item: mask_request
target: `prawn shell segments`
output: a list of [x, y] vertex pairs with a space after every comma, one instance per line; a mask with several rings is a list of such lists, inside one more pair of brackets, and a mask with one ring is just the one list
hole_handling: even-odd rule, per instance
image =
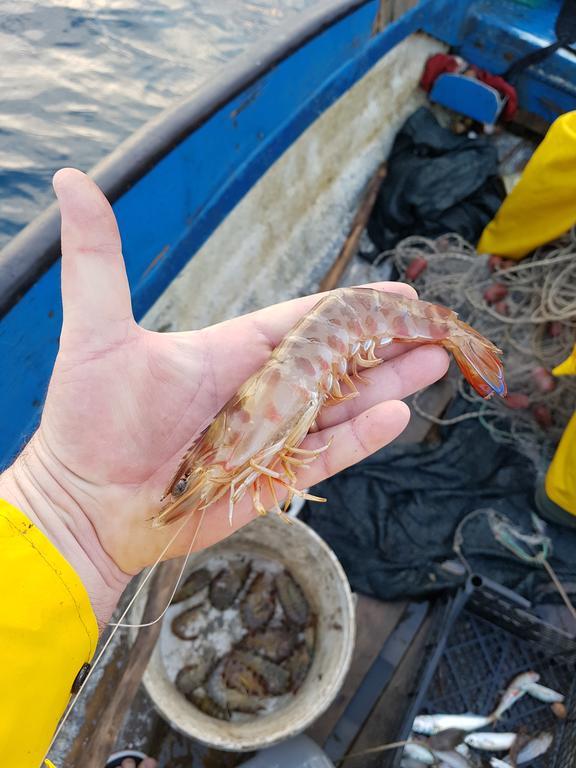
[[310, 607], [300, 587], [288, 572], [282, 572], [276, 577], [275, 582], [278, 598], [281, 604], [285, 614], [291, 623], [297, 626], [303, 627], [308, 623], [310, 616]]
[[204, 568], [202, 568], [192, 573], [178, 589], [172, 600], [172, 605], [183, 601], [191, 597], [206, 587], [210, 582], [212, 577], [210, 571]]
[[294, 651], [283, 664], [283, 668], [287, 670], [290, 676], [292, 692], [296, 692], [304, 682], [308, 674], [313, 659], [312, 652], [305, 642], [300, 642]]
[[200, 686], [204, 683], [210, 672], [214, 666], [216, 658], [216, 653], [211, 647], [190, 664], [183, 667], [179, 672], [175, 681], [176, 688], [184, 695], [188, 697]]
[[266, 629], [246, 635], [241, 643], [240, 648], [249, 651], [256, 653], [273, 662], [277, 663], [282, 662], [291, 655], [297, 642], [297, 635], [293, 628], [283, 625], [275, 627], [267, 627]]
[[482, 397], [507, 394], [499, 350], [489, 341], [459, 319], [455, 313], [445, 307], [370, 288], [340, 288], [326, 295], [288, 333], [272, 353], [269, 361], [246, 381], [187, 452], [167, 488], [155, 525], [171, 524], [185, 514], [204, 509], [224, 497], [228, 497], [229, 517], [233, 517], [234, 506], [249, 492], [256, 512], [266, 513], [262, 495], [280, 512], [279, 496], [311, 498], [296, 487], [296, 467], [311, 463], [323, 450], [296, 453], [323, 406], [357, 396], [356, 382], [365, 381], [361, 374], [362, 369], [378, 366], [382, 361], [375, 354], [376, 348], [394, 341], [441, 345], [452, 354], [466, 379]]
[[232, 605], [236, 597], [244, 585], [248, 577], [250, 570], [250, 563], [234, 563], [228, 568], [220, 571], [212, 580], [210, 584], [209, 593], [210, 600], [213, 606], [219, 610], [224, 610]]
[[254, 578], [245, 595], [240, 606], [240, 611], [243, 623], [248, 629], [253, 631], [263, 628], [271, 619], [275, 611], [274, 588], [274, 583], [271, 575], [266, 573], [260, 573]]

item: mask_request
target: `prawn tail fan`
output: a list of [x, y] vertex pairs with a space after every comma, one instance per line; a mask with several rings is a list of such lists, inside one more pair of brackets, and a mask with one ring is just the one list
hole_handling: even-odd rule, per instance
[[466, 324], [459, 322], [465, 332], [464, 334], [453, 337], [450, 347], [457, 364], [465, 378], [478, 394], [487, 399], [495, 394], [505, 398], [507, 391], [503, 366], [500, 358], [501, 350]]

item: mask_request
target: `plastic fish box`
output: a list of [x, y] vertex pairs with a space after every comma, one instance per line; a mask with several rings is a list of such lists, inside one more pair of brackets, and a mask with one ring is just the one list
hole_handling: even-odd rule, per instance
[[[448, 599], [436, 622], [429, 647], [431, 651], [417, 678], [417, 687], [397, 740], [410, 739], [414, 718], [420, 714], [456, 714], [470, 712], [486, 716], [495, 709], [509, 683], [519, 674], [530, 670], [540, 673], [540, 683], [566, 695], [567, 718], [558, 719], [548, 704], [526, 695], [517, 702], [492, 726], [483, 730], [523, 732], [531, 735], [546, 730], [553, 731], [554, 740], [548, 752], [532, 762], [523, 764], [523, 768], [576, 768], [576, 638], [540, 619], [530, 611], [530, 603], [513, 592], [479, 576], [472, 576], [463, 589]], [[399, 768], [403, 753], [400, 749], [391, 754], [383, 754], [381, 765]], [[490, 756], [504, 757], [505, 753], [482, 752], [483, 765], [488, 765]]]

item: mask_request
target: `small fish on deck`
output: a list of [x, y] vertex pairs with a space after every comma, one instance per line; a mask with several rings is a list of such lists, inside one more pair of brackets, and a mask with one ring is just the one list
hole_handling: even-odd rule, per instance
[[517, 737], [517, 733], [487, 732], [478, 732], [468, 734], [464, 740], [467, 745], [475, 749], [487, 751], [507, 751], [512, 747]]
[[492, 721], [491, 716], [483, 716], [469, 713], [455, 715], [449, 714], [419, 715], [415, 719], [412, 726], [412, 730], [416, 733], [424, 735], [433, 735], [449, 729], [456, 729], [467, 732], [476, 730], [489, 725]]
[[471, 763], [464, 755], [454, 750], [433, 750], [433, 754], [439, 763], [447, 768], [471, 768]]
[[552, 733], [548, 731], [544, 731], [531, 739], [518, 751], [518, 753], [513, 761], [510, 755], [503, 759], [494, 757], [490, 758], [490, 765], [494, 768], [509, 768], [513, 765], [520, 765], [531, 762], [546, 753], [552, 744], [554, 739]]
[[531, 671], [519, 674], [514, 678], [505, 691], [499, 704], [492, 714], [492, 721], [498, 720], [502, 715], [528, 692], [530, 687], [540, 679], [540, 674]]
[[431, 750], [424, 745], [417, 742], [410, 741], [405, 746], [403, 752], [403, 757], [405, 757], [425, 765], [432, 765], [437, 761]]
[[526, 689], [527, 693], [538, 700], [547, 703], [563, 703], [565, 699], [564, 695], [552, 689], [537, 683], [532, 683]]

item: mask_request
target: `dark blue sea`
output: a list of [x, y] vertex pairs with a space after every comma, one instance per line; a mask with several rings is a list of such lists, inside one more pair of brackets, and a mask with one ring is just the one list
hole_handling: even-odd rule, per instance
[[226, 62], [246, 51], [275, 26], [285, 23], [287, 18], [313, 4], [315, 0], [143, 0], [13, 0], [0, 0], [0, 248], [52, 201], [50, 178], [58, 168], [71, 164], [86, 171], [143, 123], [212, 78]]

